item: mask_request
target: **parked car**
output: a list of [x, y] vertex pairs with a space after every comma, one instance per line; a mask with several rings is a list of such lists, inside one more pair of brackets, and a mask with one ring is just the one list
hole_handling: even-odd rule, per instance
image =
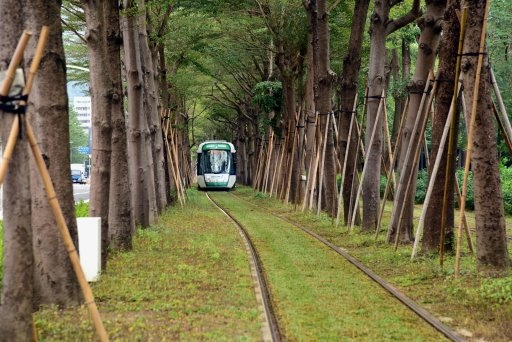
[[82, 171], [78, 170], [71, 170], [71, 174], [72, 182], [74, 183], [85, 184], [86, 182], [85, 176], [84, 175]]

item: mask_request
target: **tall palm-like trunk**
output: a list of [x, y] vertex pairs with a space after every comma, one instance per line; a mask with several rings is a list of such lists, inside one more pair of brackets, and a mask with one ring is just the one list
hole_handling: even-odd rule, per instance
[[[361, 51], [365, 24], [370, 0], [355, 1], [354, 13], [348, 49], [343, 61], [343, 68], [339, 91], [340, 103], [339, 107], [340, 111], [340, 130], [338, 142], [340, 150], [340, 162], [343, 163], [345, 159], [345, 154], [348, 153], [346, 170], [344, 179], [342, 180], [344, 184], [343, 188], [344, 218], [346, 225], [349, 219], [349, 208], [354, 206], [355, 201], [355, 197], [351, 197], [352, 189], [352, 185], [358, 188], [358, 181], [353, 182], [357, 169], [356, 157], [355, 153], [359, 138], [354, 129], [351, 135], [350, 150], [346, 150], [349, 138], [348, 136], [351, 119], [357, 114], [352, 112], [355, 95], [357, 94], [358, 79], [361, 63]], [[359, 224], [359, 219], [354, 223]]]
[[90, 85], [92, 116], [92, 136], [91, 187], [89, 207], [89, 213], [91, 217], [101, 217], [101, 261], [102, 269], [106, 269], [109, 231], [109, 199], [111, 160], [111, 136], [112, 132], [111, 117], [112, 110], [111, 105], [112, 84], [110, 78], [110, 67], [107, 52], [107, 36], [105, 11], [102, 0], [83, 0], [87, 26], [87, 33], [86, 37], [88, 48], [88, 55], [90, 71]]
[[471, 158], [474, 186], [475, 215], [477, 242], [477, 260], [479, 270], [490, 273], [505, 272], [510, 268], [510, 261], [507, 247], [502, 190], [499, 171], [496, 138], [496, 130], [494, 122], [492, 98], [490, 92], [488, 57], [484, 56], [484, 66], [481, 71], [480, 85], [474, 83], [477, 69], [478, 54], [486, 1], [482, 0], [462, 0], [462, 6], [468, 6], [468, 18], [469, 18], [463, 50], [463, 54], [470, 54], [462, 57], [462, 73], [463, 87], [465, 91], [465, 101], [468, 113], [472, 113], [473, 107], [473, 99], [471, 95], [475, 87], [479, 86], [479, 94], [475, 113], [476, 117], [474, 134], [473, 151]]
[[[29, 117], [52, 179], [59, 202], [71, 236], [76, 247], [78, 243], [73, 194], [70, 172], [67, 166], [70, 165], [68, 101], [66, 86], [66, 72], [60, 15], [61, 1], [55, 0], [49, 1], [33, 0], [24, 2], [25, 27], [34, 32], [39, 32], [43, 24], [49, 26], [49, 35], [42, 61], [29, 98]], [[34, 305], [51, 304], [66, 306], [78, 304], [80, 295], [78, 283], [70, 262], [69, 256], [64, 246], [52, 212], [36, 165], [32, 161], [31, 168], [32, 215], [35, 269], [34, 276]], [[29, 51], [35, 48], [36, 38], [30, 44]]]
[[126, 120], [124, 114], [120, 53], [121, 49], [121, 37], [119, 17], [119, 6], [117, 1], [104, 1], [106, 23], [107, 55], [109, 70], [109, 77], [111, 84], [111, 89], [109, 96], [111, 103], [111, 119], [112, 125], [111, 148], [111, 168], [108, 223], [109, 227], [108, 235], [110, 247], [115, 250], [130, 250], [132, 246], [132, 238], [135, 231], [135, 227], [131, 207], [131, 200], [129, 182], [129, 175], [127, 149], [127, 139]]
[[143, 96], [142, 89], [143, 85], [137, 18], [131, 11], [137, 7], [137, 0], [124, 0], [124, 8], [126, 11], [123, 24], [123, 44], [125, 56], [125, 65], [127, 77], [128, 119], [128, 141], [129, 169], [134, 171], [130, 175], [131, 193], [133, 212], [135, 223], [145, 227], [149, 225], [149, 214], [148, 199], [145, 191], [146, 183], [146, 179], [145, 175], [148, 171], [147, 166], [144, 162], [146, 153], [144, 131], [146, 123], [143, 111]]
[[[399, 177], [409, 177], [412, 173], [412, 181], [407, 193], [407, 186], [401, 186], [400, 184], [406, 184], [400, 182], [395, 196], [393, 211], [398, 213], [402, 210], [402, 206], [405, 206], [404, 215], [400, 229], [399, 226], [400, 215], [393, 215], [391, 225], [392, 232], [391, 236], [393, 237], [398, 228], [400, 231], [400, 241], [404, 243], [410, 242], [414, 239], [413, 230], [413, 210], [418, 168], [414, 161], [414, 157], [407, 160], [406, 151], [413, 145], [413, 152], [418, 145], [423, 143], [422, 132], [412, 132], [415, 122], [420, 110], [421, 101], [424, 96], [423, 91], [427, 82], [429, 71], [433, 68], [436, 57], [436, 53], [441, 34], [442, 26], [441, 26], [446, 6], [446, 0], [431, 0], [427, 2], [427, 7], [425, 15], [417, 21], [421, 31], [418, 53], [415, 72], [412, 82], [409, 86], [410, 100], [403, 128], [400, 148], [401, 150], [398, 162]], [[429, 111], [429, 108], [421, 108], [424, 111]], [[427, 105], [426, 101], [423, 102]]]
[[[3, 266], [2, 289], [0, 311], [0, 338], [7, 341], [23, 340], [27, 341], [31, 339], [32, 331], [33, 268], [34, 264], [32, 246], [31, 205], [30, 176], [28, 165], [28, 149], [24, 133], [22, 130], [22, 136], [17, 139], [16, 144], [3, 185]], [[19, 1], [2, 1], [0, 5], [0, 13], [3, 17], [0, 23], [0, 29], [2, 36], [0, 43], [0, 70], [5, 71], [9, 64], [23, 29], [21, 7]], [[14, 118], [13, 114], [4, 113], [0, 110], [0, 138], [5, 148]]]
[[[460, 32], [460, 24], [455, 12], [460, 8], [460, 0], [449, 0], [443, 25], [443, 32], [439, 52], [439, 79], [443, 81], [438, 84], [438, 93], [435, 104], [432, 128], [432, 152], [431, 156], [432, 160], [436, 159], [444, 126], [446, 122], [452, 100], [454, 87], [458, 44]], [[437, 251], [439, 247], [442, 216], [439, 211], [443, 206], [443, 202], [446, 177], [446, 170], [448, 158], [448, 143], [443, 150], [438, 172], [427, 211], [425, 222], [422, 247], [425, 252]], [[445, 227], [446, 240], [445, 250], [453, 250], [454, 204], [455, 165], [457, 144], [455, 142], [452, 147], [451, 160], [452, 169], [448, 171], [448, 190]], [[455, 111], [455, 129], [458, 129], [459, 111]], [[434, 164], [430, 163], [429, 174], [431, 176]]]

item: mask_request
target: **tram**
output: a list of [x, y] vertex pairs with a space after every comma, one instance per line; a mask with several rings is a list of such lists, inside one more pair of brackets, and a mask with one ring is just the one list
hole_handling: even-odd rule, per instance
[[216, 140], [211, 141], [206, 141], [200, 144], [197, 151], [197, 177], [198, 189], [203, 190], [217, 189], [228, 190], [234, 188], [236, 180], [236, 151], [233, 144], [226, 141]]

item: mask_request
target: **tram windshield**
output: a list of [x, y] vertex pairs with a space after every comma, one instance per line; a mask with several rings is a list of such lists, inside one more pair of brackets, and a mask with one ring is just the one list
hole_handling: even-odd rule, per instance
[[215, 173], [213, 174], [230, 173], [230, 152], [225, 150], [208, 150], [203, 152], [203, 162], [204, 167], [203, 172], [206, 173]]

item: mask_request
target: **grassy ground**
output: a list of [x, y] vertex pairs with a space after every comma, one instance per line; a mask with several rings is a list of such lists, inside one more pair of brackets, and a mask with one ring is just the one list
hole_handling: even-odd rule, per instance
[[246, 227], [258, 251], [271, 287], [271, 292], [284, 333], [289, 340], [320, 341], [350, 340], [383, 341], [420, 341], [443, 340], [442, 336], [362, 274], [354, 267], [322, 244], [288, 224], [254, 208], [249, 204], [234, 197], [228, 193], [212, 193], [212, 197], [228, 210]]
[[[512, 341], [512, 276], [499, 279], [487, 279], [478, 274], [474, 257], [464, 250], [462, 261], [462, 274], [460, 278], [454, 277], [454, 256], [448, 254], [444, 268], [440, 268], [437, 256], [421, 256], [411, 263], [410, 258], [411, 246], [400, 246], [396, 252], [384, 242], [384, 233], [376, 242], [373, 234], [364, 234], [356, 229], [348, 234], [346, 227], [333, 228], [330, 218], [323, 215], [315, 216], [295, 211], [292, 206], [286, 205], [274, 200], [263, 194], [256, 194], [247, 188], [239, 188], [236, 195], [278, 213], [304, 225], [323, 236], [336, 245], [344, 247], [353, 255], [446, 323], [472, 340], [503, 341]], [[468, 213], [470, 227], [474, 221], [473, 213]], [[384, 228], [388, 225], [390, 208], [383, 224]], [[418, 205], [415, 216], [419, 217], [421, 209]], [[509, 224], [508, 233], [512, 233]]]
[[[192, 191], [186, 209], [174, 208], [169, 210], [160, 218], [160, 222], [148, 229], [139, 231], [135, 239], [133, 251], [114, 255], [109, 260], [107, 272], [102, 275], [100, 281], [91, 285], [109, 336], [114, 341], [231, 340], [258, 340], [261, 335], [261, 326], [252, 284], [249, 266], [245, 250], [237, 232], [226, 217], [210, 205], [204, 195]], [[46, 308], [35, 315], [35, 322], [42, 341], [86, 341], [95, 339], [86, 307], [62, 311], [55, 308]]]

